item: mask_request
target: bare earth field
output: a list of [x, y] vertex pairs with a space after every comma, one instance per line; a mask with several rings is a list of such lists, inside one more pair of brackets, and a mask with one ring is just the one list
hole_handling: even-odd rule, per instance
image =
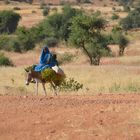
[[140, 95], [136, 94], [108, 94], [105, 95], [99, 94], [92, 96], [58, 96], [52, 97], [50, 96], [46, 97], [42, 96], [34, 97], [36, 96], [0, 96], [0, 140], [63, 140], [105, 140], [140, 140]]
[[[0, 70], [0, 140], [140, 140], [140, 64], [140, 30], [128, 32], [128, 37], [130, 40], [129, 46], [125, 49], [124, 56], [118, 58], [118, 47], [111, 45], [110, 47], [113, 53], [114, 57], [108, 57], [102, 58], [100, 66], [89, 66], [88, 59], [81, 51], [61, 46], [54, 50], [50, 50], [56, 52], [60, 56], [68, 52], [69, 53], [74, 55], [75, 59], [70, 63], [62, 65], [62, 67], [68, 77], [72, 77], [84, 85], [84, 89], [77, 92], [73, 92], [59, 93], [59, 96], [54, 96], [48, 86], [47, 90], [48, 96], [42, 96], [41, 86], [39, 90], [40, 96], [34, 96], [34, 85], [32, 84], [26, 88], [25, 83], [25, 75], [24, 68], [27, 66], [38, 63], [40, 54], [41, 48], [36, 48], [35, 50], [24, 53], [2, 52], [11, 59], [16, 67], [1, 67]], [[14, 10], [22, 16], [19, 25], [20, 26], [32, 27], [44, 19], [39, 5], [15, 4], [11, 5], [4, 5], [0, 3], [0, 10], [13, 9], [18, 6], [21, 10]], [[113, 12], [113, 5], [117, 10], [121, 9], [118, 13], [121, 18], [126, 16], [128, 13], [123, 12], [121, 7], [107, 0], [108, 1], [100, 1], [95, 5], [84, 5], [76, 7], [87, 10], [89, 12], [100, 10], [105, 18], [110, 21], [110, 25], [108, 25], [108, 29], [118, 22], [111, 21], [111, 17]], [[56, 6], [58, 12], [61, 11], [61, 6]], [[110, 6], [106, 6], [107, 2]], [[55, 11], [51, 10], [52, 14]]]

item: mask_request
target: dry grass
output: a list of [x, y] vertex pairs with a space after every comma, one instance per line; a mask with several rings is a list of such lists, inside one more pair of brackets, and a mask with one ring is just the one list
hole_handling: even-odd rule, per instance
[[22, 88], [26, 90], [26, 87], [25, 89], [23, 85], [22, 82], [23, 84], [25, 77], [24, 79], [24, 74], [22, 70], [20, 69], [22, 68], [14, 68], [6, 67], [2, 67], [0, 70], [0, 93], [3, 94], [9, 94], [7, 93], [13, 94], [15, 91], [15, 93], [17, 92], [18, 94], [19, 90], [18, 89]]
[[[140, 71], [140, 67], [136, 66], [97, 66], [99, 67], [94, 66], [82, 65], [77, 66], [69, 65], [65, 65], [67, 66], [63, 66], [63, 68], [68, 78], [73, 78], [84, 85], [84, 86], [83, 90], [79, 91], [80, 94], [88, 94], [103, 93], [118, 92], [116, 93], [125, 92], [140, 92], [140, 81], [139, 77]], [[34, 90], [34, 83], [29, 86], [25, 86], [25, 76], [24, 67], [16, 67], [12, 68], [8, 67], [2, 67], [0, 70], [0, 93], [3, 94], [11, 94], [15, 93], [22, 94], [33, 94]], [[41, 95], [43, 93], [41, 85], [40, 86], [40, 91]], [[50, 94], [52, 94], [50, 90], [49, 88], [49, 93]], [[48, 88], [50, 87], [48, 85], [47, 88]], [[59, 93], [62, 94], [64, 93]]]
[[140, 29], [138, 28], [139, 29], [134, 29], [127, 32], [127, 36], [130, 41], [134, 42], [139, 41], [140, 35]]
[[[126, 87], [132, 83], [137, 85], [138, 84], [140, 89], [140, 80], [138, 76], [139, 72], [140, 74], [140, 69], [139, 67], [127, 66], [101, 66], [97, 67], [93, 66], [78, 66], [72, 67], [68, 66], [64, 68], [68, 76], [73, 77], [79, 81], [84, 84], [84, 86], [90, 90], [90, 91], [95, 93], [95, 92], [99, 93], [100, 92], [106, 93], [104, 92], [110, 92], [110, 88], [114, 86], [115, 82], [117, 84], [121, 84], [121, 88]], [[119, 90], [118, 92], [120, 92]]]

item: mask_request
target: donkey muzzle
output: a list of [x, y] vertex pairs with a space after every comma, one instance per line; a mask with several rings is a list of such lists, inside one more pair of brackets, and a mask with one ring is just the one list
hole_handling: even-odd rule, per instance
[[25, 84], [28, 85], [29, 85], [29, 82], [27, 80]]

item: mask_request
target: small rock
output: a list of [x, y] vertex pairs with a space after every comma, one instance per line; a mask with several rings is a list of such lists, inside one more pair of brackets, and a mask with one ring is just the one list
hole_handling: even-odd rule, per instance
[[53, 97], [48, 98], [51, 99], [53, 99]]
[[113, 112], [114, 111], [117, 109], [113, 108]]
[[26, 95], [22, 97], [25, 99], [29, 97]]
[[103, 109], [102, 111], [101, 109], [100, 113], [104, 113]]
[[42, 101], [44, 99], [42, 98], [39, 100]]
[[55, 133], [57, 131], [53, 130], [51, 131], [49, 132], [51, 133]]
[[103, 125], [103, 120], [100, 120], [99, 123], [101, 125]]
[[101, 94], [103, 93], [99, 93], [99, 96], [103, 95]]

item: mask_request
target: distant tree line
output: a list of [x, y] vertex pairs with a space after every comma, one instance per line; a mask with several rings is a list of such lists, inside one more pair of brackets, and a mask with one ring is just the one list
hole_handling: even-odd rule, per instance
[[[12, 0], [13, 1], [24, 2], [31, 3], [29, 4], [33, 3], [33, 0]], [[2, 1], [3, 1], [7, 4], [9, 4], [11, 0], [1, 0]]]
[[135, 1], [133, 0], [116, 0], [122, 5], [133, 5], [131, 4]]
[[[111, 33], [107, 34], [104, 30], [107, 23], [105, 19], [101, 17], [100, 13], [96, 12], [91, 15], [89, 15], [82, 11], [71, 7], [67, 5], [62, 8], [62, 13], [56, 13], [52, 15], [48, 15], [47, 18], [46, 18], [37, 25], [33, 27], [28, 29], [24, 27], [18, 27], [17, 29], [18, 22], [20, 18], [20, 15], [16, 14], [15, 13], [10, 11], [12, 14], [14, 18], [10, 18], [9, 14], [4, 14], [8, 12], [6, 11], [0, 12], [0, 15], [7, 15], [5, 16], [0, 16], [1, 17], [0, 24], [3, 29], [0, 28], [1, 33], [0, 40], [0, 49], [19, 52], [26, 51], [33, 49], [35, 46], [35, 44], [48, 44], [49, 47], [53, 47], [57, 45], [59, 42], [63, 41], [77, 48], [81, 48], [83, 51], [87, 56], [91, 65], [99, 65], [100, 63], [100, 59], [104, 56], [106, 56], [111, 55], [111, 51], [108, 47], [109, 44], [118, 44], [120, 48], [120, 55], [123, 55], [124, 50], [128, 43], [128, 41], [124, 35], [123, 30], [120, 29], [122, 28], [116, 27], [114, 28]], [[2, 21], [6, 19], [10, 19], [5, 21], [11, 24], [5, 24], [5, 22], [1, 22]]]

